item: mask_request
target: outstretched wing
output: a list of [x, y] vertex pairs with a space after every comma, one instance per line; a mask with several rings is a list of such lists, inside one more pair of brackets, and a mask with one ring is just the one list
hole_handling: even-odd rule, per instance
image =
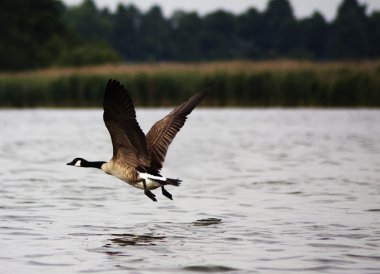
[[115, 80], [110, 79], [107, 84], [104, 96], [103, 105], [104, 110], [103, 119], [111, 137], [113, 148], [113, 159], [135, 167], [140, 166], [149, 166], [150, 162], [150, 157], [148, 152], [146, 138], [136, 119], [136, 115], [132, 100], [124, 86]]
[[154, 124], [148, 133], [146, 137], [147, 142], [150, 153], [151, 159], [150, 166], [153, 170], [158, 171], [162, 168], [168, 148], [171, 143], [178, 132], [182, 127], [186, 121], [187, 117], [192, 111], [202, 100], [208, 93], [213, 85], [211, 82], [207, 87], [207, 88], [188, 99], [187, 101], [178, 106], [171, 112], [166, 116]]

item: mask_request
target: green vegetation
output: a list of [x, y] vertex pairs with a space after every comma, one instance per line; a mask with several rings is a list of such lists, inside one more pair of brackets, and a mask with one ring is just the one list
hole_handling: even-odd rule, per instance
[[140, 11], [137, 6], [119, 4], [115, 12], [104, 9], [99, 9], [92, 0], [84, 0], [79, 6], [67, 7], [64, 13], [64, 22], [88, 42], [93, 43], [103, 42], [117, 51], [124, 60], [136, 62], [147, 61], [183, 61], [249, 59], [289, 58], [327, 60], [341, 60], [380, 57], [379, 52], [380, 44], [376, 43], [379, 39], [379, 12], [367, 14], [365, 5], [361, 5], [358, 0], [342, 0], [335, 18], [330, 22], [326, 21], [322, 14], [316, 12], [309, 17], [300, 19], [295, 17], [291, 4], [289, 0], [268, 0], [267, 6], [263, 12], [252, 7], [240, 14], [236, 15], [228, 11], [218, 10], [202, 16], [194, 12], [176, 11], [169, 17], [164, 16], [159, 6], [154, 6], [145, 12]]
[[380, 62], [344, 63], [319, 63], [287, 61], [283, 60], [267, 62], [227, 62], [179, 64], [172, 63], [147, 65], [143, 64], [126, 66], [122, 65], [64, 69], [52, 69], [14, 74], [0, 74], [0, 107], [96, 107], [101, 106], [105, 84], [110, 76], [122, 82], [130, 92], [137, 106], [161, 106], [174, 105], [184, 100], [196, 91], [207, 85], [212, 80], [216, 81], [215, 91], [207, 98], [205, 105], [212, 106], [274, 106], [297, 107], [380, 107]]
[[[380, 61], [362, 61], [380, 58], [380, 12], [367, 13], [365, 7], [356, 0], [342, 0], [335, 19], [328, 23], [318, 11], [308, 18], [295, 18], [289, 0], [269, 0], [266, 9], [262, 11], [251, 8], [240, 14], [219, 10], [201, 16], [194, 12], [178, 11], [166, 18], [157, 5], [144, 12], [132, 5], [119, 4], [116, 10], [99, 9], [92, 0], [85, 0], [77, 6], [65, 6], [60, 0], [10, 1], [0, 1], [0, 72], [0, 107], [86, 107], [101, 106], [104, 85], [111, 77], [123, 82], [130, 91], [136, 104], [140, 106], [165, 106], [179, 103], [212, 80], [216, 81], [215, 91], [204, 103], [210, 106], [284, 106], [307, 107], [312, 106], [335, 107], [380, 107]], [[319, 60], [314, 62], [282, 60], [278, 58]], [[256, 60], [256, 62], [242, 61], [219, 61], [215, 60]], [[188, 63], [162, 63], [163, 61]], [[345, 60], [339, 63], [330, 60]], [[134, 64], [122, 65], [126, 61]]]
[[72, 66], [78, 67], [88, 65], [96, 65], [108, 63], [117, 63], [121, 62], [121, 58], [116, 51], [105, 45], [98, 45], [83, 45], [73, 48], [68, 49], [61, 52], [61, 54], [57, 58], [55, 64], [61, 67]]
[[329, 23], [318, 11], [306, 18], [296, 18], [289, 0], [268, 0], [268, 5], [262, 12], [252, 7], [238, 15], [228, 11], [218, 10], [201, 16], [195, 12], [177, 11], [165, 18], [159, 6], [154, 6], [144, 12], [132, 5], [119, 4], [115, 11], [97, 7], [93, 0], [83, 0], [78, 6], [66, 6], [59, 0], [2, 0], [0, 4], [0, 71], [17, 71], [56, 66], [80, 66], [98, 64], [125, 62], [153, 62], [172, 61], [190, 62], [224, 60], [258, 60], [284, 58], [319, 60], [359, 60], [380, 57], [380, 12], [376, 11], [368, 14], [364, 5], [360, 4], [358, 0], [342, 0], [335, 18]]

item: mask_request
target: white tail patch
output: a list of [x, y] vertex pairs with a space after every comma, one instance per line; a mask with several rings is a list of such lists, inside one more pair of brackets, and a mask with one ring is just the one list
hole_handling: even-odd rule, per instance
[[148, 173], [139, 173], [139, 177], [142, 179], [149, 179], [161, 181], [166, 181], [167, 179], [165, 177], [155, 176]]

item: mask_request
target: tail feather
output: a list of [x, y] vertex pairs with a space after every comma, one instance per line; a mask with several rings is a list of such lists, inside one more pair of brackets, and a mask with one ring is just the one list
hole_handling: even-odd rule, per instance
[[170, 185], [176, 186], [180, 186], [180, 183], [183, 182], [179, 179], [177, 179], [167, 178], [166, 183]]
[[159, 183], [162, 185], [167, 185], [180, 186], [180, 183], [183, 182], [179, 179], [167, 178], [166, 179], [165, 181], [161, 180], [157, 180], [157, 179], [150, 178], [150, 179]]

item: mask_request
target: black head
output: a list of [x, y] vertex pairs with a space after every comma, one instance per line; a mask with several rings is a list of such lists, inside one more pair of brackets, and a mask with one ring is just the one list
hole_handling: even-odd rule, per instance
[[74, 160], [66, 164], [69, 165], [79, 167], [85, 167], [87, 162], [85, 159], [81, 158], [75, 158]]
[[97, 168], [101, 169], [102, 165], [107, 162], [101, 161], [88, 161], [82, 158], [76, 158], [71, 162], [67, 163], [67, 165], [69, 165], [77, 167], [93, 168]]

